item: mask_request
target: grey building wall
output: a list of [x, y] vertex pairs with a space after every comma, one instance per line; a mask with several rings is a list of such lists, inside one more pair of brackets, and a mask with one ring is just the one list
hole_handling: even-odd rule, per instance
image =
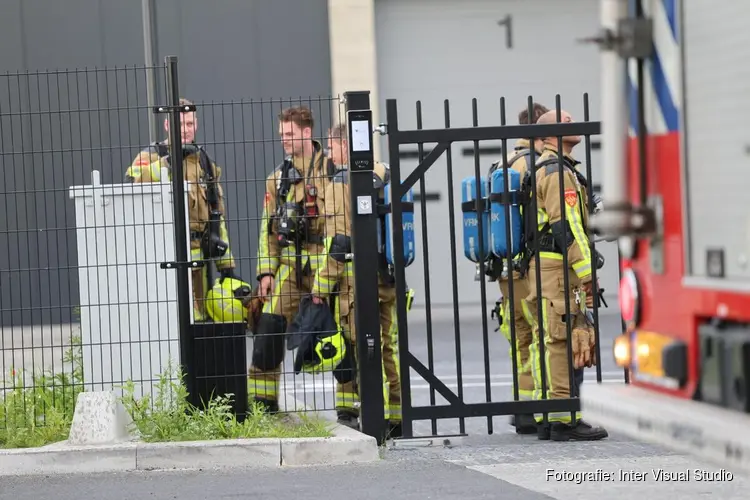
[[[91, 183], [91, 170], [100, 170], [103, 183], [118, 183], [138, 150], [150, 141], [141, 0], [2, 0], [0, 23], [0, 197], [0, 326], [75, 321], [78, 290], [74, 205], [67, 192], [70, 186]], [[178, 55], [180, 92], [199, 106], [198, 139], [223, 168], [231, 244], [239, 262], [239, 274], [248, 281], [253, 279], [258, 228], [258, 211], [263, 195], [263, 178], [283, 157], [276, 140], [276, 115], [285, 106], [302, 103], [311, 106], [317, 117], [316, 134], [321, 136], [338, 107], [327, 98], [331, 89], [327, 0], [218, 0], [211, 4], [197, 0], [155, 0], [155, 64], [163, 65], [164, 55]], [[164, 103], [164, 71], [157, 71], [158, 103]]]

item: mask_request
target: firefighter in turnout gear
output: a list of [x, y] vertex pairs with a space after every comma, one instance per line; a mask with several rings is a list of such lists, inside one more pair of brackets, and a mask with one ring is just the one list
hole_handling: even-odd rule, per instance
[[[577, 136], [565, 136], [563, 140], [563, 152], [558, 151], [556, 138], [545, 138], [543, 152], [536, 165], [536, 185], [538, 238], [529, 244], [532, 249], [539, 252], [540, 269], [536, 269], [535, 256], [530, 256], [528, 275], [529, 293], [527, 300], [531, 314], [537, 319], [537, 301], [539, 297], [542, 309], [543, 325], [535, 322], [533, 342], [530, 348], [535, 387], [541, 387], [541, 373], [539, 351], [540, 333], [544, 336], [545, 348], [547, 398], [552, 399], [566, 399], [570, 397], [569, 366], [567, 351], [566, 294], [570, 297], [571, 348], [574, 369], [595, 365], [595, 331], [586, 321], [584, 313], [587, 303], [592, 305], [592, 259], [587, 232], [588, 213], [585, 181], [575, 169], [577, 162], [571, 155], [572, 148], [582, 140]], [[598, 440], [608, 437], [607, 431], [583, 422], [580, 411], [576, 413], [576, 421], [572, 421], [570, 412], [553, 412], [548, 414], [549, 427], [539, 426], [539, 438], [559, 441], [578, 440]], [[552, 110], [539, 117], [539, 124], [557, 123], [556, 111]], [[560, 196], [560, 174], [559, 153], [563, 154], [563, 197]], [[560, 119], [563, 123], [572, 121], [570, 114], [562, 110]], [[536, 288], [537, 271], [541, 276], [541, 289], [538, 295]], [[569, 290], [564, 290], [564, 272], [569, 276]], [[563, 251], [567, 255], [568, 269], [563, 269]], [[541, 399], [541, 390], [534, 389], [534, 399]], [[541, 423], [543, 415], [536, 414], [536, 421]], [[527, 235], [533, 235], [533, 228], [526, 228]], [[564, 225], [561, 219], [564, 210], [566, 220]], [[534, 221], [533, 213], [527, 220]]]
[[[493, 255], [488, 273], [498, 281], [502, 297], [493, 313], [498, 319], [500, 330], [510, 344], [511, 340], [511, 321], [515, 326], [517, 361], [517, 373], [519, 400], [532, 400], [535, 387], [530, 365], [529, 348], [532, 342], [532, 329], [535, 319], [531, 314], [525, 299], [529, 292], [527, 280], [517, 271], [513, 271], [513, 315], [511, 315], [510, 300], [510, 281], [507, 275], [507, 266], [503, 266], [506, 259], [501, 259]], [[528, 139], [518, 139], [513, 150], [507, 156], [507, 167], [517, 170], [523, 179], [528, 169], [530, 158], [530, 144]], [[522, 414], [511, 417], [511, 423], [519, 434], [535, 434], [538, 430], [533, 414]], [[536, 123], [540, 116], [550, 110], [541, 104], [533, 103], [531, 121], [527, 109], [523, 109], [518, 116], [519, 124]], [[534, 141], [535, 159], [542, 154], [543, 141], [539, 139]], [[499, 160], [492, 165], [488, 178], [496, 168], [503, 169], [503, 161]], [[509, 356], [512, 356], [513, 349], [509, 346]]]
[[[313, 286], [313, 294], [319, 301], [329, 297], [338, 305], [337, 321], [341, 323], [350, 343], [351, 363], [342, 363], [345, 367], [334, 374], [337, 380], [336, 399], [336, 409], [339, 422], [354, 428], [358, 428], [359, 402], [356, 362], [356, 329], [354, 321], [354, 292], [351, 260], [345, 257], [351, 252], [351, 223], [350, 194], [348, 180], [348, 151], [347, 128], [344, 123], [329, 130], [328, 145], [331, 159], [338, 169], [329, 185], [326, 197], [326, 234], [327, 264], [318, 269]], [[390, 420], [392, 431], [400, 424], [400, 384], [396, 359], [397, 349], [395, 305], [395, 287], [385, 285], [381, 278], [379, 284], [380, 318], [383, 356], [385, 417]], [[375, 163], [373, 177], [374, 186], [379, 189], [389, 180], [387, 164]]]
[[[384, 377], [387, 387], [387, 400], [386, 418], [389, 422], [389, 436], [394, 438], [402, 436], [401, 423], [402, 419], [401, 408], [401, 395], [398, 341], [397, 298], [395, 282], [391, 277], [384, 277], [383, 273], [379, 273], [378, 283], [382, 354], [383, 358]], [[414, 290], [407, 289], [407, 312], [410, 308]]]
[[[188, 212], [190, 236], [190, 257], [192, 261], [210, 260], [214, 263], [221, 276], [222, 281], [227, 278], [238, 279], [234, 273], [235, 264], [229, 244], [229, 239], [224, 216], [225, 210], [223, 191], [219, 183], [221, 176], [221, 168], [210, 159], [205, 151], [195, 143], [195, 135], [198, 125], [195, 111], [180, 114], [184, 177], [188, 184]], [[125, 177], [126, 182], [138, 183], [161, 182], [161, 169], [165, 167], [170, 170], [169, 139], [149, 145], [138, 154], [126, 172]], [[210, 272], [206, 266], [192, 270], [192, 283], [194, 303], [194, 321], [203, 321], [209, 319], [205, 308], [205, 297], [213, 283], [209, 283]], [[169, 120], [165, 118], [164, 127], [169, 138]], [[193, 105], [188, 99], [180, 99], [180, 105]]]
[[321, 143], [312, 138], [313, 116], [308, 108], [303, 106], [284, 109], [279, 116], [279, 133], [287, 157], [267, 178], [258, 248], [257, 277], [259, 284], [259, 295], [264, 302], [262, 311], [255, 327], [254, 343], [248, 385], [250, 400], [261, 403], [269, 413], [278, 411], [278, 389], [281, 365], [285, 355], [285, 332], [297, 313], [302, 297], [311, 292], [316, 271], [320, 262], [325, 262], [324, 232], [325, 228], [325, 212], [324, 197], [333, 167], [324, 155]]

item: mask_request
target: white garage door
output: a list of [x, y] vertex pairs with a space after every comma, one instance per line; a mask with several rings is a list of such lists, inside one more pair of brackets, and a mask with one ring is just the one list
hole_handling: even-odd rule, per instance
[[[562, 107], [572, 113], [575, 119], [583, 120], [583, 93], [589, 93], [591, 120], [599, 120], [599, 52], [595, 45], [578, 43], [577, 39], [594, 35], [599, 27], [599, 2], [594, 0], [376, 0], [376, 28], [381, 119], [385, 120], [385, 99], [398, 99], [399, 127], [403, 130], [416, 128], [416, 100], [422, 101], [423, 128], [442, 128], [444, 124], [443, 100], [450, 99], [451, 126], [472, 126], [472, 98], [478, 98], [479, 125], [499, 125], [501, 96], [506, 98], [506, 121], [517, 124], [517, 113], [526, 106], [528, 95], [551, 108], [555, 106], [555, 95], [560, 94]], [[425, 175], [428, 219], [430, 287], [433, 305], [452, 303], [447, 170], [445, 155]], [[459, 302], [463, 305], [480, 305], [480, 284], [474, 280], [475, 266], [463, 256], [460, 183], [465, 176], [474, 175], [473, 143], [454, 143], [452, 148], [454, 201], [458, 271]], [[407, 283], [417, 291], [420, 302], [425, 303], [424, 260], [419, 204], [416, 204], [418, 258], [407, 270]], [[603, 244], [598, 247], [607, 260], [607, 266], [600, 274], [601, 285], [610, 293], [617, 289], [616, 247], [612, 244]], [[501, 142], [480, 143], [481, 172], [485, 172], [498, 155]], [[402, 180], [417, 165], [415, 145], [401, 147]], [[498, 295], [497, 284], [487, 283], [487, 303], [492, 304]], [[592, 154], [594, 184], [598, 183], [598, 152], [596, 148]], [[585, 162], [584, 148], [582, 143], [574, 153]], [[382, 149], [387, 159], [387, 143], [384, 137]]]

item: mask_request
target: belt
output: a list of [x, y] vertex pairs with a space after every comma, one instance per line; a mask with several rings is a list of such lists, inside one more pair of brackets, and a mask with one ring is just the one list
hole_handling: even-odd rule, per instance
[[558, 247], [555, 242], [554, 237], [550, 234], [540, 235], [538, 242], [538, 251], [543, 252], [548, 252], [561, 253]]
[[194, 231], [190, 231], [190, 239], [193, 240], [200, 240], [203, 238], [204, 232]]

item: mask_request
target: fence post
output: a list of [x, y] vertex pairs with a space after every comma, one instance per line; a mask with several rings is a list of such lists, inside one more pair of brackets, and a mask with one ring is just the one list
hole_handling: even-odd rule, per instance
[[175, 263], [164, 263], [162, 267], [174, 267], [177, 272], [177, 304], [179, 324], [180, 364], [185, 376], [184, 381], [188, 394], [189, 403], [198, 405], [193, 368], [193, 343], [190, 337], [190, 311], [193, 305], [188, 274], [193, 266], [187, 245], [187, 216], [185, 202], [185, 188], [181, 131], [181, 113], [187, 111], [195, 111], [194, 105], [180, 107], [179, 103], [180, 95], [178, 77], [178, 60], [176, 56], [165, 56], [167, 87], [167, 106], [157, 108], [157, 112], [168, 114], [170, 132], [169, 143], [174, 224], [175, 250]]
[[355, 326], [357, 334], [359, 393], [361, 403], [360, 416], [362, 432], [376, 438], [379, 445], [385, 441], [385, 424], [381, 345], [377, 265], [378, 251], [373, 242], [377, 240], [377, 224], [378, 210], [373, 181], [374, 157], [372, 140], [373, 130], [369, 91], [345, 92], [348, 132], [350, 184], [350, 196], [355, 297]]

